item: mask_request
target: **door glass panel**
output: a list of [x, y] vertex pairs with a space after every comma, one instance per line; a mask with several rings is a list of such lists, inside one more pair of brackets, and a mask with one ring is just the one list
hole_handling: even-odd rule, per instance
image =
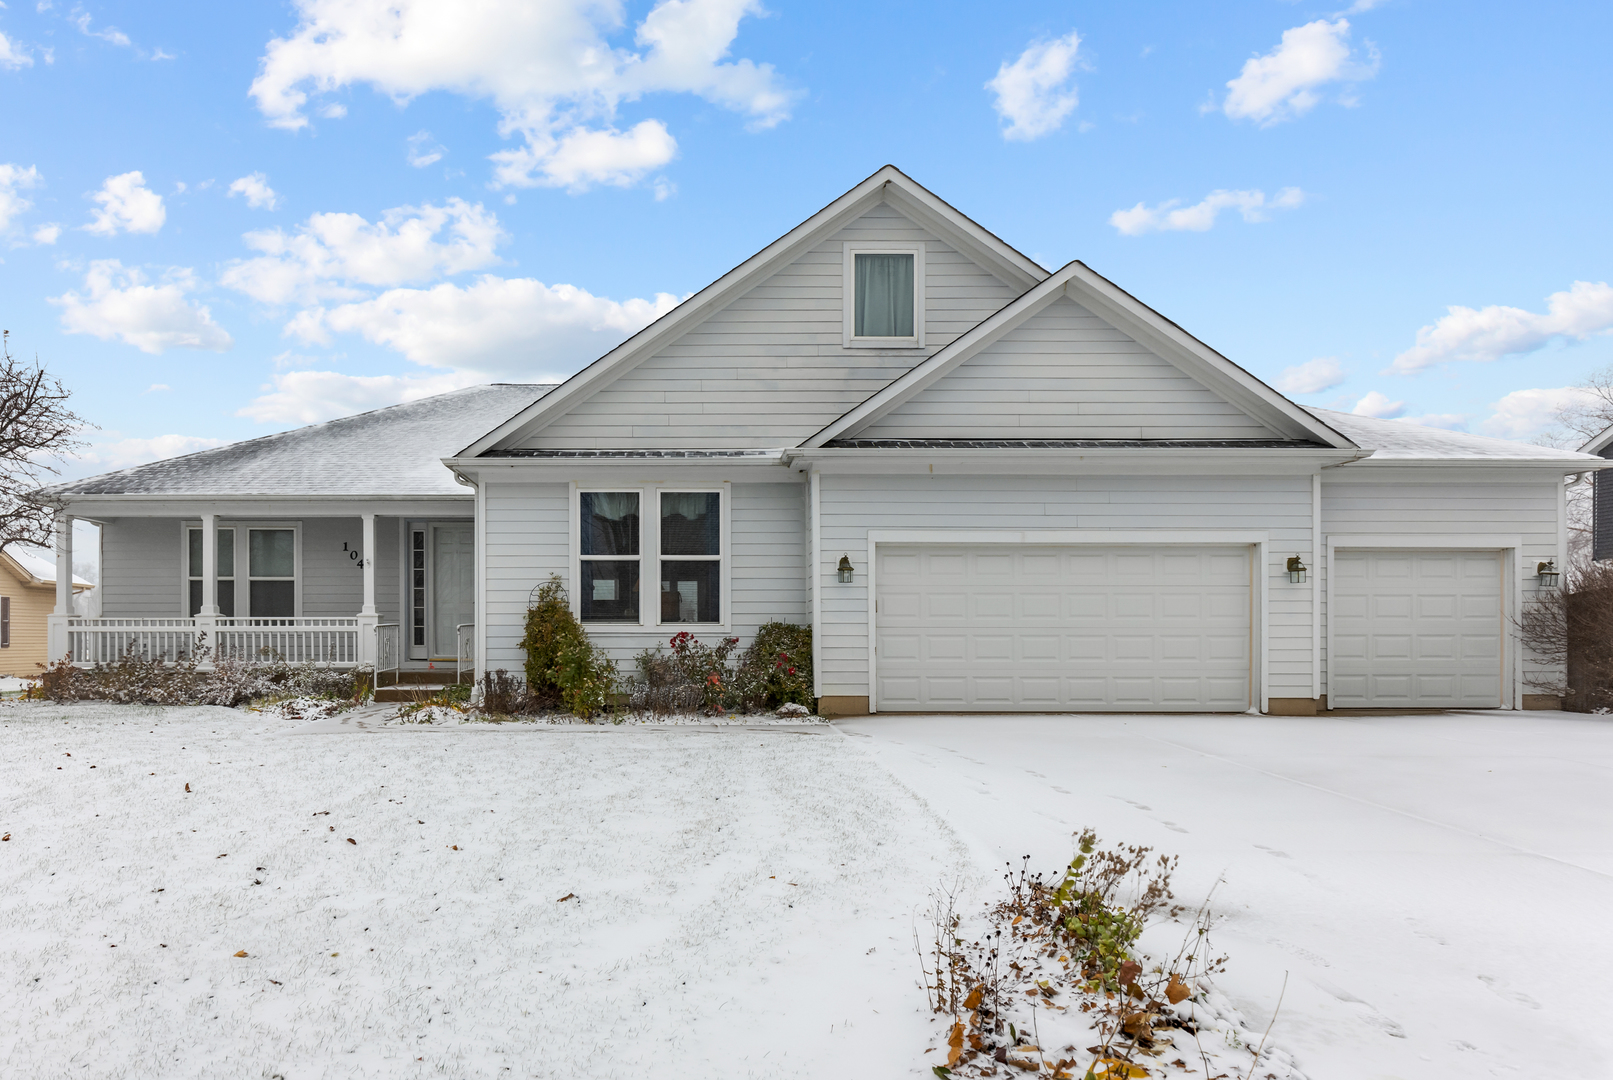
[[431, 653], [437, 657], [456, 657], [458, 653], [456, 629], [459, 625], [474, 623], [474, 528], [470, 524], [433, 526], [432, 603], [434, 639]]

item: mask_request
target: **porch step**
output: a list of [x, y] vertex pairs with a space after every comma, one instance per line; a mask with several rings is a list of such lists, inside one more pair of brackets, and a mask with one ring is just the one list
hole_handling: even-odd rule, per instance
[[407, 683], [397, 686], [381, 686], [374, 691], [373, 700], [378, 703], [403, 703], [423, 700], [442, 692], [451, 684], [434, 683]]
[[[456, 682], [455, 671], [453, 667], [422, 670], [383, 671], [379, 673], [381, 681], [386, 685], [430, 685], [439, 686]], [[474, 677], [467, 671], [463, 677], [458, 679], [459, 682], [470, 683]]]

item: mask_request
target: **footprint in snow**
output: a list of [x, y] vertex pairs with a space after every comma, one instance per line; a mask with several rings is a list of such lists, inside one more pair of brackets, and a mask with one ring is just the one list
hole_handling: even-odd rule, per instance
[[1188, 834], [1190, 831], [1172, 822], [1166, 821], [1160, 822], [1167, 828], [1182, 834]]
[[1275, 857], [1287, 859], [1292, 857], [1285, 852], [1278, 850], [1269, 848], [1255, 843], [1254, 847]]
[[1505, 999], [1537, 1010], [1542, 1007], [1537, 1001], [1527, 994], [1519, 991], [1511, 990], [1494, 977], [1480, 974], [1478, 978], [1493, 992]]

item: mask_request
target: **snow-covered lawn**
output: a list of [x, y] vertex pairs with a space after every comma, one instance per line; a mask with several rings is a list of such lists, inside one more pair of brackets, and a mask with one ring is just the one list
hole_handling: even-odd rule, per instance
[[1224, 915], [1215, 942], [1232, 960], [1217, 984], [1251, 1023], [1264, 1027], [1288, 972], [1287, 993], [1271, 1037], [1312, 1080], [1465, 1080], [1494, 1076], [1613, 1077], [1613, 1027], [1605, 1004], [1613, 949], [1613, 718], [1553, 713], [1471, 713], [1436, 716], [1327, 718], [1183, 717], [877, 717], [840, 723], [951, 824], [981, 865], [1000, 865], [1026, 854], [1047, 868], [1068, 858], [1071, 830], [1092, 825], [1107, 840], [1130, 840], [1182, 855], [1176, 893], [1193, 901], [1223, 875], [1214, 906]]
[[1289, 971], [1288, 992], [1271, 1038], [1310, 1080], [1613, 1074], [1613, 1044], [1602, 993], [1613, 933], [1613, 720], [1548, 714], [1473, 714], [1415, 718], [1087, 717], [872, 717], [817, 731], [488, 725], [347, 728], [236, 710], [0, 704], [0, 896], [0, 1077], [928, 1077], [938, 1028], [924, 1012], [912, 942], [914, 918], [939, 882], [962, 880], [977, 906], [1009, 860], [1058, 869], [1079, 826], [1181, 855], [1177, 895], [1196, 901], [1218, 877], [1219, 944], [1232, 960], [1218, 987], [1259, 1033]]
[[288, 734], [298, 723], [229, 709], [27, 704], [0, 708], [0, 889], [0, 1077], [694, 1077], [911, 1075], [932, 1031], [919, 994], [910, 914], [967, 856], [944, 826], [852, 740], [835, 733], [478, 727], [393, 729], [361, 734]]

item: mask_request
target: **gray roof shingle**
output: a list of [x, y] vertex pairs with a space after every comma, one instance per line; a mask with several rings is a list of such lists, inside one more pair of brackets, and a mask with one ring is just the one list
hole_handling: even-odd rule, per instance
[[1309, 411], [1363, 448], [1376, 451], [1369, 460], [1374, 463], [1406, 460], [1467, 461], [1471, 462], [1521, 460], [1568, 463], [1587, 460], [1589, 456], [1573, 451], [1424, 426], [1397, 419], [1381, 419], [1317, 408], [1306, 407]]
[[481, 385], [305, 427], [57, 485], [49, 490], [62, 495], [138, 494], [143, 495], [404, 496], [469, 495], [441, 463], [554, 388], [552, 384], [501, 384]]

